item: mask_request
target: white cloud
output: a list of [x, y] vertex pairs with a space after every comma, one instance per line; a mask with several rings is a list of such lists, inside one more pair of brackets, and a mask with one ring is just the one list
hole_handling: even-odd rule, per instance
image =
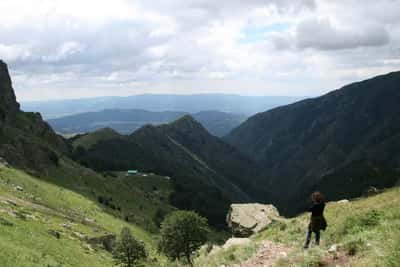
[[389, 38], [388, 34], [383, 26], [376, 25], [367, 27], [361, 25], [355, 28], [351, 27], [341, 29], [334, 26], [328, 19], [311, 19], [301, 22], [298, 26], [296, 36], [297, 45], [301, 48], [313, 48], [325, 50], [347, 49], [368, 46], [381, 46], [385, 45], [389, 42]]
[[36, 98], [73, 97], [117, 94], [121, 95], [151, 92], [178, 93], [217, 92], [274, 95], [286, 94], [297, 95], [316, 95], [357, 79], [398, 69], [400, 65], [400, 1], [386, 0], [379, 1], [365, 0], [332, 1], [318, 0], [302, 0], [298, 1], [282, 0], [168, 0], [114, 0], [1, 0], [0, 5], [0, 57], [9, 63], [18, 97], [25, 100]]
[[32, 55], [32, 54], [29, 47], [21, 45], [17, 45], [11, 44], [13, 45], [8, 45], [0, 43], [0, 55], [2, 55], [4, 60], [8, 61], [23, 60], [29, 59]]
[[78, 42], [73, 41], [69, 41], [64, 43], [57, 48], [54, 54], [46, 55], [42, 57], [42, 60], [47, 63], [55, 62], [59, 62], [60, 61], [65, 60], [75, 55], [77, 55], [83, 52], [84, 52], [85, 47], [81, 44]]

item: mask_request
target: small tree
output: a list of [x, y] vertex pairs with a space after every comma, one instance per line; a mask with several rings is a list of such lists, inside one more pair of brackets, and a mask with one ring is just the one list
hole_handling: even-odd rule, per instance
[[170, 259], [174, 260], [184, 258], [190, 266], [193, 266], [191, 259], [192, 253], [198, 249], [207, 241], [207, 235], [209, 231], [207, 220], [194, 212], [188, 211], [176, 211], [167, 216], [161, 226], [161, 239], [159, 245], [159, 249], [167, 255]]
[[123, 227], [121, 231], [120, 237], [117, 241], [114, 247], [113, 252], [113, 256], [116, 261], [120, 264], [125, 267], [141, 266], [143, 261], [147, 256], [147, 253], [145, 249], [144, 244], [133, 237], [129, 228]]

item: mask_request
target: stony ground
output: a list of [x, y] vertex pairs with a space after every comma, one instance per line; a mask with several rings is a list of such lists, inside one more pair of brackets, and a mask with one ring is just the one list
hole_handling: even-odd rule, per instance
[[285, 246], [271, 241], [265, 240], [262, 244], [259, 250], [253, 257], [246, 261], [239, 264], [234, 265], [231, 267], [267, 267], [274, 266], [274, 263], [280, 259], [287, 256], [291, 249], [291, 248]]

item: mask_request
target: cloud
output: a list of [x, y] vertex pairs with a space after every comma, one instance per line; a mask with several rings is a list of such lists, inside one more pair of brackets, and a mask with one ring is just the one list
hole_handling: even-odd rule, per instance
[[2, 55], [4, 60], [8, 61], [25, 60], [31, 57], [32, 55], [29, 47], [22, 45], [17, 45], [13, 44], [9, 45], [0, 43], [0, 55]]
[[361, 24], [358, 28], [341, 29], [334, 27], [330, 21], [326, 19], [310, 19], [312, 20], [307, 20], [300, 23], [297, 28], [296, 35], [297, 46], [300, 48], [312, 48], [324, 50], [348, 49], [368, 46], [381, 46], [386, 45], [389, 41], [389, 36], [384, 27], [376, 25], [371, 27], [365, 27]]
[[267, 95], [291, 94], [296, 95], [317, 95], [349, 81], [400, 68], [400, 1], [384, 0], [380, 1], [364, 0], [333, 1], [317, 0], [218, 0], [156, 0], [152, 1], [144, 0], [1, 0], [0, 5], [0, 57], [9, 63], [18, 97], [25, 100], [61, 97], [97, 96], [114, 94], [123, 95], [139, 93], [187, 93], [218, 92]]
[[60, 45], [56, 50], [54, 54], [53, 54], [42, 56], [41, 60], [46, 63], [57, 62], [69, 59], [73, 57], [75, 57], [84, 52], [85, 46], [81, 44], [78, 42], [73, 41], [69, 41]]

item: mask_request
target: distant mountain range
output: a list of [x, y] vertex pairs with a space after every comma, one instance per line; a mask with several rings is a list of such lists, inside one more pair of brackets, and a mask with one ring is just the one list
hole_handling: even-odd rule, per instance
[[68, 100], [62, 100], [38, 102], [21, 102], [21, 108], [25, 111], [39, 112], [47, 119], [56, 118], [69, 115], [87, 112], [100, 111], [107, 109], [140, 109], [150, 111], [175, 111], [189, 113], [197, 113], [203, 111], [213, 110], [237, 114], [252, 115], [258, 112], [262, 112], [281, 105], [289, 104], [304, 98], [305, 97], [273, 96], [247, 96], [220, 94], [177, 95], [160, 95], [147, 94], [124, 97], [104, 97]]
[[[159, 112], [140, 110], [136, 109], [132, 110], [110, 109], [102, 111], [82, 113], [48, 120], [49, 124], [58, 132], [64, 134], [69, 134], [91, 132], [103, 128], [111, 128], [123, 134], [129, 134], [147, 124], [157, 125], [173, 121], [188, 114], [184, 112], [170, 111]], [[231, 130], [239, 125], [246, 119], [245, 115], [234, 114], [217, 111], [203, 111], [191, 115], [200, 123], [212, 134], [219, 137], [227, 135]]]

